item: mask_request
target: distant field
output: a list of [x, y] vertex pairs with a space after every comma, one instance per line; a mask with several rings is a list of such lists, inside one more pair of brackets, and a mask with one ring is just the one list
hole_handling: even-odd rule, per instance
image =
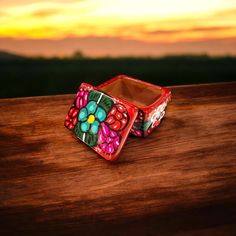
[[43, 95], [56, 94], [75, 93], [78, 86], [82, 81], [96, 85], [110, 78], [119, 74], [125, 74], [160, 85], [176, 85], [183, 84], [206, 83], [232, 81], [236, 81], [236, 58], [227, 57], [221, 58], [212, 58], [204, 57], [174, 57], [155, 59], [130, 58], [109, 59], [60, 59], [28, 59], [0, 60], [0, 78], [1, 82], [0, 97], [14, 97]]

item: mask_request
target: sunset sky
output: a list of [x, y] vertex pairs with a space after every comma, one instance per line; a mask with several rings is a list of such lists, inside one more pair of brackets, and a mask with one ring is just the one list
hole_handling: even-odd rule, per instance
[[236, 55], [236, 0], [144, 0], [114, 0], [110, 1], [104, 0], [55, 0], [47, 1], [25, 0], [0, 0], [0, 50], [8, 51], [27, 55], [60, 56], [71, 55], [75, 50], [80, 50], [89, 56], [123, 56], [127, 55], [142, 56], [156, 56], [170, 54], [194, 53], [198, 54], [207, 53], [211, 55], [222, 55], [227, 54]]

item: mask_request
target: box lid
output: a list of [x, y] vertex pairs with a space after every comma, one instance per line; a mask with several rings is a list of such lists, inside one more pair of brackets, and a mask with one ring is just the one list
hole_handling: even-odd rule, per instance
[[116, 160], [127, 138], [138, 113], [138, 108], [122, 99], [113, 97], [97, 89], [91, 85], [83, 83], [80, 86], [73, 104], [70, 109], [65, 121], [65, 126], [69, 129], [73, 131], [76, 137], [93, 149], [102, 157], [108, 160]]

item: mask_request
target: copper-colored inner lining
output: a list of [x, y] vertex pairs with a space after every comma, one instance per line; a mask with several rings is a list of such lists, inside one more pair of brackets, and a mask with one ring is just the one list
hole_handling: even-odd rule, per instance
[[140, 82], [136, 82], [136, 81], [124, 78], [122, 79], [118, 79], [111, 83], [100, 88], [98, 89], [112, 96], [121, 98], [127, 101], [132, 103], [137, 106], [142, 107], [147, 106], [153, 103], [154, 102], [161, 96], [162, 92], [160, 89], [154, 86], [145, 84]]

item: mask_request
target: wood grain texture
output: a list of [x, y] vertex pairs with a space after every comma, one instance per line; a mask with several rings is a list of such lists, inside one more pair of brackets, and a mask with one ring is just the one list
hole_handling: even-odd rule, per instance
[[143, 139], [130, 136], [121, 153], [119, 160], [114, 163], [101, 159], [93, 150], [73, 138], [71, 133], [64, 127], [63, 122], [74, 95], [55, 96], [0, 100], [0, 235], [139, 235], [236, 235], [236, 83], [172, 87], [173, 98], [168, 107], [166, 116], [161, 125], [147, 138]]

